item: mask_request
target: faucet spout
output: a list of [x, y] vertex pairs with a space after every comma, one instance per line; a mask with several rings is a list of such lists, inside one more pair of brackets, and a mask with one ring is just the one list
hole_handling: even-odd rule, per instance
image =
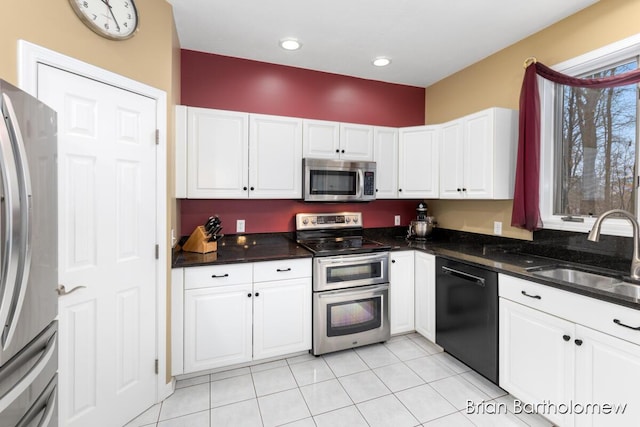
[[604, 219], [612, 215], [621, 215], [631, 222], [633, 229], [633, 251], [630, 271], [630, 275], [633, 280], [640, 280], [640, 250], [639, 246], [640, 226], [636, 218], [632, 214], [627, 211], [619, 209], [615, 209], [604, 212], [597, 218], [592, 229], [589, 233], [587, 238], [591, 241], [599, 242], [601, 226]]

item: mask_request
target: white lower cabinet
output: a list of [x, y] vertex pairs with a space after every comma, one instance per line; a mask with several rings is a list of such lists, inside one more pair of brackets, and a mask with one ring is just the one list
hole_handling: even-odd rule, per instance
[[435, 256], [419, 251], [415, 251], [415, 268], [414, 272], [415, 290], [415, 331], [435, 343]]
[[[640, 380], [640, 331], [632, 329], [640, 326], [640, 311], [597, 300], [513, 277], [500, 275], [499, 283], [500, 303], [500, 371], [500, 386], [522, 401], [531, 404], [539, 404], [544, 416], [558, 426], [637, 426], [640, 419], [640, 393], [636, 392]], [[624, 413], [615, 413], [619, 405], [626, 405]], [[621, 326], [619, 322], [631, 327]]]
[[300, 278], [271, 282], [254, 283], [253, 332], [253, 360], [262, 359], [309, 349], [311, 345], [311, 278]]
[[[183, 356], [182, 370], [179, 363], [172, 363], [173, 375], [195, 372], [303, 351], [311, 349], [311, 259], [290, 260], [184, 268], [184, 293], [183, 316], [171, 315], [174, 322], [183, 320], [183, 337], [176, 337], [173, 349], [174, 358], [180, 360], [181, 351]], [[172, 325], [172, 331], [179, 331], [178, 325]], [[179, 306], [174, 306], [174, 310], [181, 310]], [[182, 348], [177, 347], [182, 342]]]
[[414, 251], [398, 251], [391, 253], [390, 258], [391, 262], [389, 271], [390, 319], [390, 330], [391, 334], [397, 334], [415, 330], [414, 309]]
[[252, 360], [252, 283], [247, 284], [215, 287], [190, 290], [185, 291], [184, 306], [184, 373], [194, 372], [212, 368], [246, 362]]

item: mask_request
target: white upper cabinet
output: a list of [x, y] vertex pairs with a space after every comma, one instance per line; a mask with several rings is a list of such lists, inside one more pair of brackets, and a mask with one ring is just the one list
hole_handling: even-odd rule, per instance
[[262, 115], [220, 110], [181, 106], [176, 109], [176, 198], [222, 198], [226, 199], [263, 198], [275, 199], [280, 198], [301, 199], [302, 119], [286, 117]]
[[315, 120], [303, 119], [303, 158], [312, 158], [335, 159], [339, 158], [340, 144], [340, 127], [338, 122]]
[[280, 198], [298, 199], [302, 197], [302, 120], [295, 118], [250, 114], [249, 149], [250, 163], [249, 172], [249, 197], [273, 199]]
[[509, 199], [513, 197], [517, 143], [517, 111], [503, 108], [490, 108], [441, 125], [442, 135], [440, 151], [441, 170], [440, 179], [440, 198], [465, 199]]
[[340, 123], [340, 158], [344, 160], [367, 161], [373, 161], [374, 155], [374, 149], [373, 126], [354, 124]]
[[303, 157], [308, 158], [316, 158], [350, 160], [373, 161], [373, 126], [365, 125], [341, 123], [329, 121], [313, 120], [304, 119], [303, 122]]
[[374, 127], [374, 160], [376, 163], [376, 198], [381, 199], [398, 199], [398, 129], [389, 127]]
[[440, 127], [435, 125], [400, 128], [399, 132], [398, 192], [398, 197], [410, 199], [439, 198], [439, 145]]
[[187, 107], [187, 198], [247, 198], [249, 154], [248, 153], [248, 134], [249, 114], [245, 113], [191, 107]]

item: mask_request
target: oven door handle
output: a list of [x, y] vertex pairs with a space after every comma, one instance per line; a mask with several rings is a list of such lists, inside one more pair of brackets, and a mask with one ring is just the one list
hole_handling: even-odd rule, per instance
[[388, 261], [388, 252], [380, 252], [373, 254], [367, 254], [358, 256], [354, 255], [348, 255], [344, 257], [334, 257], [316, 258], [318, 263], [320, 266], [335, 265], [348, 265], [360, 263], [364, 261]]
[[442, 269], [445, 274], [447, 274], [471, 281], [476, 282], [477, 285], [484, 287], [485, 285], [485, 279], [471, 274], [452, 269], [442, 265]]
[[380, 292], [388, 291], [390, 285], [386, 284], [373, 287], [360, 287], [348, 289], [335, 290], [331, 291], [317, 292], [316, 294], [320, 299], [333, 297], [338, 296], [343, 297], [347, 297], [358, 296], [363, 297], [363, 294], [367, 294], [369, 295], [374, 294]]

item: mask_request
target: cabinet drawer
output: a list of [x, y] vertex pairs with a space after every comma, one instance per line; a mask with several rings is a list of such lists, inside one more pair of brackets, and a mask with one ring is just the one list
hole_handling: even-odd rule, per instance
[[640, 327], [640, 311], [630, 308], [536, 283], [502, 274], [499, 277], [499, 296], [556, 316], [640, 345], [640, 330], [631, 329]]
[[185, 289], [192, 289], [248, 283], [252, 283], [253, 276], [252, 263], [244, 263], [242, 264], [231, 264], [211, 266], [193, 267], [185, 269]]
[[260, 282], [282, 280], [290, 279], [294, 278], [311, 277], [312, 273], [312, 269], [311, 258], [304, 258], [302, 259], [289, 259], [274, 261], [257, 262], [253, 264], [253, 272], [254, 282]]

